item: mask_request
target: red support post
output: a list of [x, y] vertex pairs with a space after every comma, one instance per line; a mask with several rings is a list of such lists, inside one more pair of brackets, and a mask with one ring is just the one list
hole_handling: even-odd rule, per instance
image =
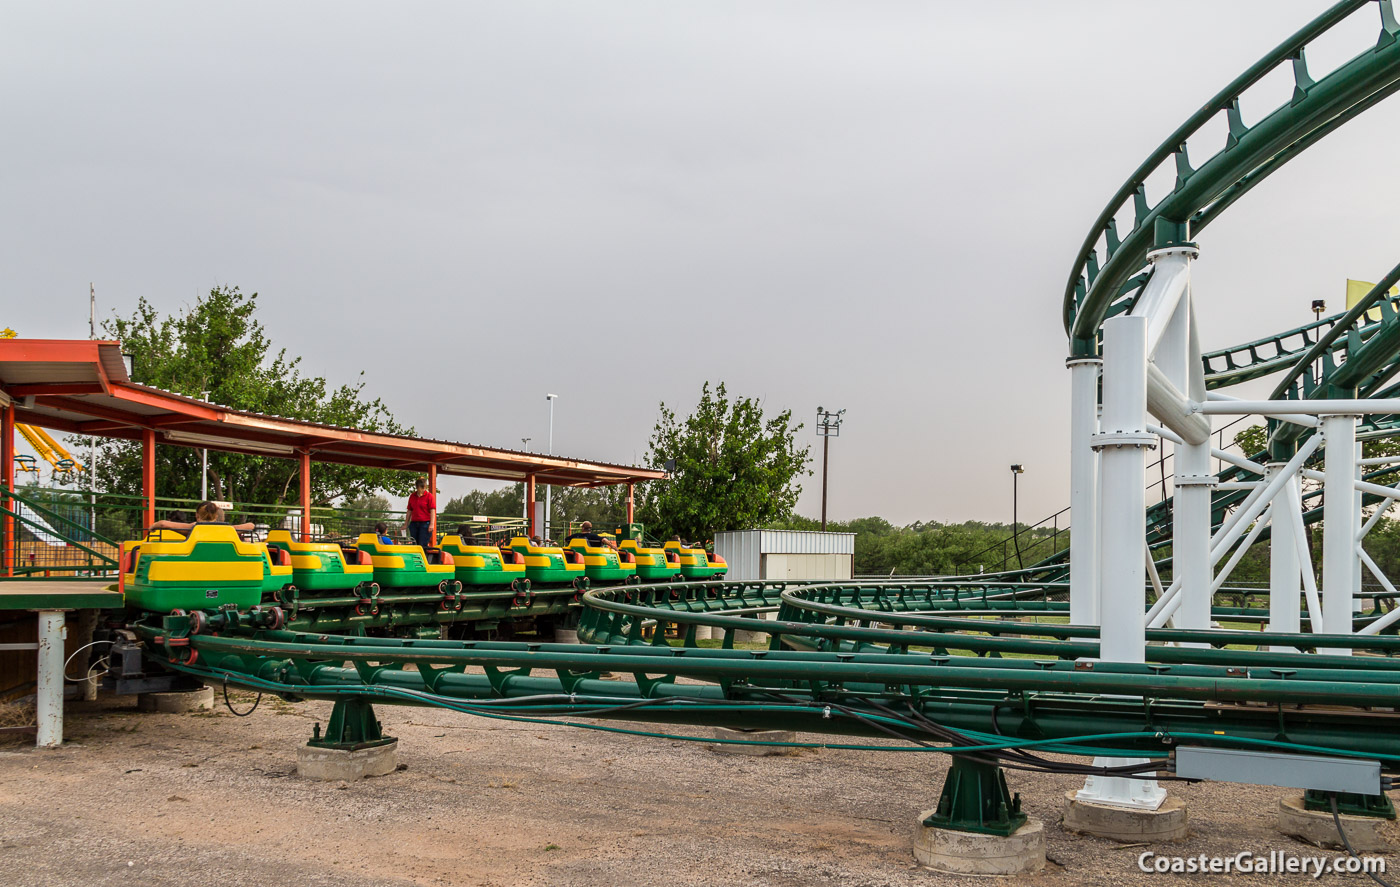
[[310, 481], [311, 459], [309, 450], [303, 450], [300, 454], [299, 481], [301, 510], [301, 542], [311, 542], [311, 490]]
[[[3, 459], [3, 467], [0, 471], [5, 493], [13, 492], [15, 485], [15, 457], [16, 453], [15, 440], [16, 410], [12, 401], [0, 413], [0, 459]], [[12, 576], [15, 567], [16, 541], [14, 518], [8, 513], [3, 516], [3, 529], [0, 541], [0, 553], [3, 557], [3, 572], [5, 576]], [[5, 507], [11, 510], [15, 508], [13, 501], [7, 495], [4, 501]]]
[[430, 525], [430, 533], [433, 547], [436, 547], [438, 542], [437, 529], [437, 510], [436, 506], [437, 484], [437, 479], [438, 469], [436, 463], [429, 465], [428, 484], [428, 488], [433, 497], [434, 506], [431, 510], [429, 519]]
[[627, 485], [626, 510], [626, 522], [629, 524], [633, 523], [635, 514], [634, 501], [635, 483], [629, 482]]
[[148, 529], [156, 520], [155, 511], [156, 488], [155, 475], [155, 430], [147, 428], [142, 430], [142, 492], [145, 499], [143, 517], [143, 528]]
[[540, 533], [536, 523], [536, 482], [534, 474], [529, 474], [526, 480], [526, 500], [528, 527], [529, 536], [534, 537]]

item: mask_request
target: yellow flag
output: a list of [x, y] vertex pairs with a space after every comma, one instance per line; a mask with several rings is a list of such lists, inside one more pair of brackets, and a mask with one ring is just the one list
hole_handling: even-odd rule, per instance
[[[1347, 309], [1354, 307], [1375, 285], [1374, 283], [1348, 279], [1346, 293], [1346, 305]], [[1374, 308], [1366, 311], [1366, 320], [1372, 322], [1379, 321], [1382, 316], [1379, 308]], [[1390, 291], [1391, 297], [1400, 294], [1400, 287], [1392, 287]]]

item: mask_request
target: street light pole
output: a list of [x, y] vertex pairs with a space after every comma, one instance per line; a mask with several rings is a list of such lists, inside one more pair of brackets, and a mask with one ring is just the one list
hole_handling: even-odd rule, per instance
[[827, 530], [827, 485], [829, 454], [829, 438], [839, 435], [844, 409], [835, 412], [827, 411], [819, 405], [817, 421], [817, 433], [823, 440], [822, 502], [821, 507], [821, 528], [823, 532]]
[[[208, 480], [207, 457], [207, 448], [201, 448], [201, 502], [208, 501]], [[207, 402], [210, 395], [210, 391], [203, 391], [201, 394], [201, 399]], [[303, 515], [303, 520], [307, 519], [308, 516]]]
[[[558, 395], [550, 393], [546, 395], [549, 402], [549, 420], [548, 455], [552, 455], [553, 430], [554, 422], [554, 402]], [[550, 521], [552, 516], [551, 505], [551, 498], [552, 487], [546, 483], [545, 539], [552, 538]]]
[[[529, 517], [529, 505], [528, 496], [522, 494], [522, 510], [523, 518], [526, 522], [527, 534], [528, 536]], [[525, 453], [529, 453], [529, 445], [532, 438], [528, 437], [521, 438]]]
[[1019, 542], [1018, 497], [1018, 477], [1025, 470], [1020, 463], [1009, 466], [1013, 477], [1013, 546], [1017, 554], [1019, 570], [1024, 568]]

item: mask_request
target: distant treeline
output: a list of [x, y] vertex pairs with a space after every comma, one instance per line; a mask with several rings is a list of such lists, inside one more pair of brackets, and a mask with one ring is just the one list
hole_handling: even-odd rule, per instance
[[[926, 576], [998, 571], [1032, 565], [1047, 558], [1068, 545], [1068, 530], [1021, 525], [1017, 534], [1009, 524], [972, 521], [959, 523], [917, 522], [901, 528], [880, 517], [866, 517], [844, 522], [828, 521], [828, 531], [856, 533], [854, 571], [858, 575]], [[820, 530], [819, 520], [794, 515], [787, 521], [771, 525], [771, 529]]]

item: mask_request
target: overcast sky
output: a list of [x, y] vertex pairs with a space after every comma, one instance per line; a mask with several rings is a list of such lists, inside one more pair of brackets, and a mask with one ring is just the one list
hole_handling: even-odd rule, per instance
[[[661, 401], [686, 414], [707, 379], [796, 414], [819, 457], [812, 421], [818, 405], [849, 410], [831, 456], [831, 515], [914, 520], [1010, 519], [1010, 462], [1022, 462], [1021, 517], [1037, 518], [1068, 504], [1068, 376], [1059, 303], [1077, 248], [1103, 204], [1152, 148], [1228, 81], [1325, 7], [1319, 1], [706, 3], [467, 3], [9, 4], [0, 20], [0, 322], [32, 337], [86, 337], [88, 282], [95, 282], [101, 315], [131, 312], [139, 296], [172, 313], [218, 284], [257, 292], [270, 336], [335, 383], [365, 370], [368, 389], [422, 435], [504, 447], [545, 447], [548, 391], [557, 393], [554, 452], [609, 461], [640, 462]], [[1203, 234], [1195, 281], [1207, 346], [1226, 345], [1308, 320], [1314, 297], [1341, 308], [1345, 278], [1379, 279], [1397, 259], [1394, 214], [1400, 98], [1350, 123], [1256, 189]], [[1375, 39], [1374, 3], [1359, 22], [1309, 60], [1317, 75]], [[820, 476], [806, 478], [799, 511], [818, 513]], [[1245, 102], [1247, 123], [1270, 109]]]

